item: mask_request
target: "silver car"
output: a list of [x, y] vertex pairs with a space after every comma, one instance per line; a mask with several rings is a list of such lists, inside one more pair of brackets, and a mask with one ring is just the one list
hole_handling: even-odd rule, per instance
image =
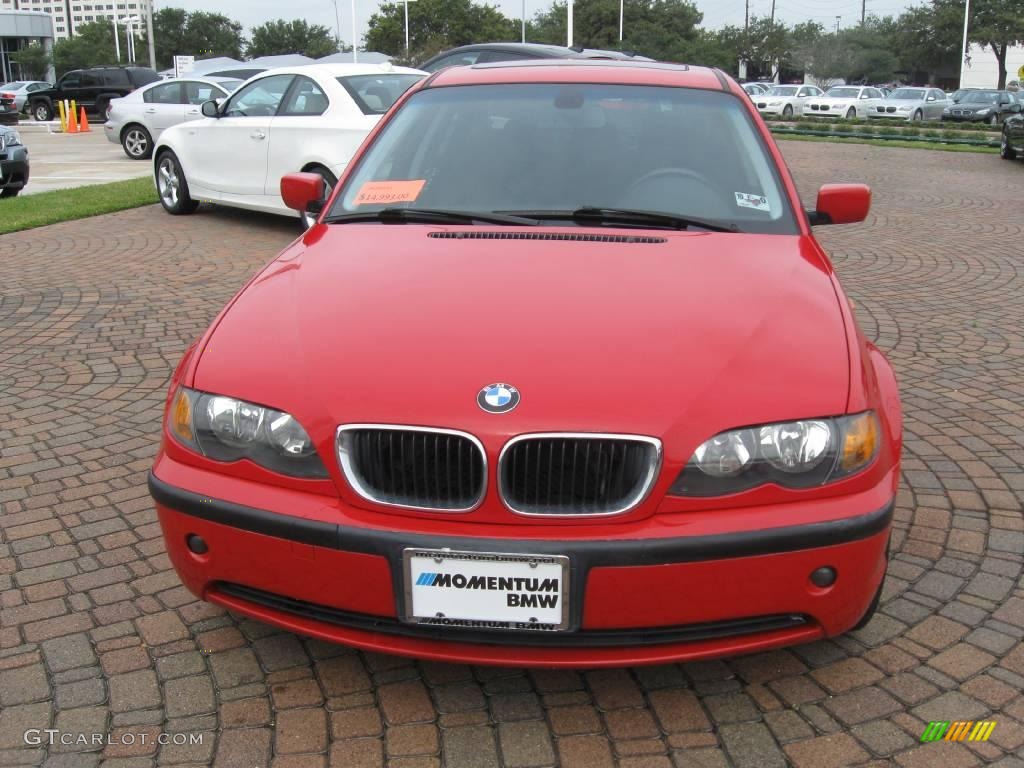
[[202, 118], [201, 106], [204, 102], [228, 96], [243, 81], [239, 79], [193, 77], [157, 81], [138, 89], [124, 97], [111, 100], [107, 108], [104, 129], [108, 141], [121, 144], [128, 158], [138, 160], [148, 159], [161, 133], [168, 128], [183, 122]]
[[898, 119], [907, 121], [940, 120], [944, 109], [950, 104], [947, 94], [940, 89], [929, 87], [899, 87], [868, 111], [868, 117]]
[[35, 91], [49, 89], [53, 87], [50, 83], [42, 81], [13, 81], [0, 85], [0, 92], [13, 95], [14, 104], [17, 112], [24, 112], [29, 95]]

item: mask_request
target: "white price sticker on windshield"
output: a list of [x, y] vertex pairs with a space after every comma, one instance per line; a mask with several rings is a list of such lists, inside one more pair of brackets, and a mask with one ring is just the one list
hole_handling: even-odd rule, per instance
[[738, 207], [744, 207], [766, 212], [770, 212], [770, 206], [765, 196], [739, 192], [735, 192], [736, 203]]

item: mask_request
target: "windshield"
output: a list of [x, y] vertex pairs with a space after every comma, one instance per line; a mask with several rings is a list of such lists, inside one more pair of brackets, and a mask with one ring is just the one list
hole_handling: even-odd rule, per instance
[[924, 90], [920, 89], [900, 88], [891, 93], [888, 98], [890, 99], [909, 100], [924, 100]]
[[797, 228], [774, 165], [742, 101], [728, 93], [681, 88], [599, 84], [490, 84], [432, 88], [416, 92], [383, 129], [337, 196], [330, 216], [400, 207], [478, 212], [571, 211], [584, 207], [623, 208], [714, 220], [749, 232], [797, 233]]
[[777, 86], [770, 89], [767, 95], [772, 96], [790, 96], [795, 95], [798, 89], [796, 86]]
[[339, 83], [347, 90], [364, 114], [371, 115], [384, 114], [404, 92], [424, 76], [419, 74], [380, 74], [338, 77]]
[[833, 98], [849, 98], [854, 99], [859, 97], [860, 89], [858, 88], [844, 87], [834, 87], [827, 91], [826, 95]]
[[967, 103], [988, 104], [998, 104], [1000, 93], [992, 91], [972, 91], [964, 94], [960, 100], [960, 103], [969, 104]]

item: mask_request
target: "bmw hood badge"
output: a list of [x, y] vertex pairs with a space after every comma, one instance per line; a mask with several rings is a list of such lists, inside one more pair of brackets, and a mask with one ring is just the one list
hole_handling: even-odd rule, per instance
[[482, 410], [491, 413], [505, 413], [514, 409], [520, 403], [520, 392], [514, 387], [505, 383], [494, 383], [482, 388], [477, 395], [477, 403]]

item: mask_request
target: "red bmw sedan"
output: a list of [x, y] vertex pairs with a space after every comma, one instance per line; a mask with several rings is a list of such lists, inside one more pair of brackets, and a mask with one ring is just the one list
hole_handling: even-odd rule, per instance
[[434, 74], [405, 95], [372, 133], [325, 204], [320, 177], [294, 173], [281, 181], [289, 206], [318, 214], [318, 222], [248, 282], [186, 354], [171, 379], [161, 448], [149, 480], [169, 554], [185, 586], [207, 601], [299, 633], [379, 652], [478, 664], [599, 667], [677, 661], [756, 651], [836, 635], [866, 623], [876, 608], [885, 573], [901, 446], [901, 410], [893, 369], [863, 334], [811, 226], [863, 221], [871, 194], [863, 185], [825, 185], [813, 210], [805, 210], [774, 141], [739, 85], [717, 70], [646, 62], [540, 61], [453, 68]]

